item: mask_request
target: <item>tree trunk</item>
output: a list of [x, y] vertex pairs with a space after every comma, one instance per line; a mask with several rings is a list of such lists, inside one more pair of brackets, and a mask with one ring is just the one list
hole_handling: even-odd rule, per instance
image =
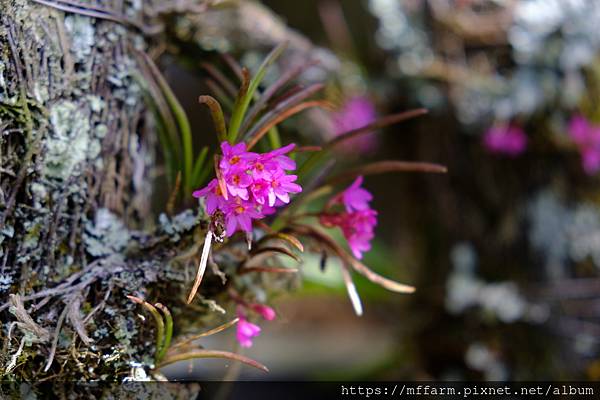
[[[207, 11], [204, 2], [109, 0], [80, 3], [63, 0], [0, 0], [0, 245], [0, 310], [3, 320], [1, 366], [3, 380], [109, 380], [120, 381], [134, 373], [149, 372], [154, 362], [154, 327], [137, 316], [143, 311], [124, 296], [130, 294], [164, 302], [173, 311], [177, 329], [202, 322], [202, 317], [211, 318], [210, 307], [196, 305], [193, 313], [183, 306], [189, 287], [185, 269], [169, 261], [195, 245], [205, 223], [191, 209], [154, 225], [149, 202], [152, 192], [152, 176], [155, 160], [155, 138], [152, 119], [145, 106], [137, 53], [185, 44], [197, 50], [196, 57], [217, 42], [228, 50], [250, 47], [269, 47], [285, 38], [291, 40], [292, 56], [303, 57], [315, 51], [306, 40], [289, 30], [260, 5], [248, 1], [222, 11]], [[251, 12], [253, 22], [261, 18], [271, 25], [249, 25], [244, 15]], [[168, 302], [156, 294], [170, 292]], [[332, 67], [334, 59], [325, 57], [325, 64]]]
[[[2, 132], [0, 241], [2, 296], [3, 309], [10, 303], [10, 315], [3, 313], [4, 324], [2, 361], [4, 378], [38, 380], [55, 375], [65, 380], [120, 379], [129, 374], [133, 360], [149, 365], [152, 355], [144, 345], [152, 333], [135, 318], [135, 307], [121, 295], [124, 288], [142, 290], [156, 278], [143, 273], [141, 261], [126, 255], [132, 244], [132, 235], [149, 216], [149, 168], [154, 161], [152, 136], [148, 134], [142, 93], [134, 78], [135, 62], [131, 48], [145, 49], [145, 42], [139, 31], [110, 22], [61, 11], [26, 0], [3, 0], [0, 36], [0, 125]], [[135, 2], [126, 2], [118, 12], [133, 19], [140, 18], [143, 9]]]

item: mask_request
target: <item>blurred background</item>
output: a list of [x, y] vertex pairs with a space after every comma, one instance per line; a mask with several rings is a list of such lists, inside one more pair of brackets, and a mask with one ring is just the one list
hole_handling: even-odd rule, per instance
[[[600, 108], [597, 101], [600, 96], [600, 2], [594, 0], [304, 0], [300, 2], [266, 0], [262, 3], [276, 12], [289, 25], [320, 46], [330, 49], [339, 58], [338, 72], [327, 88], [327, 96], [339, 107], [334, 115], [310, 114], [294, 123], [302, 124], [305, 144], [335, 136], [341, 120], [356, 118], [356, 124], [366, 124], [375, 117], [419, 107], [428, 108], [429, 114], [377, 132], [345, 149], [343, 156], [363, 161], [389, 159], [435, 162], [449, 167], [446, 175], [412, 173], [369, 176], [364, 184], [374, 195], [373, 207], [380, 213], [372, 250], [364, 256], [365, 264], [384, 275], [417, 287], [415, 295], [393, 294], [357, 276], [356, 283], [364, 303], [365, 315], [357, 318], [347, 297], [336, 260], [328, 260], [323, 271], [319, 254], [306, 258], [296, 291], [278, 294], [273, 303], [279, 318], [262, 325], [263, 333], [245, 353], [270, 367], [269, 379], [380, 380], [451, 379], [523, 380], [600, 379], [599, 341], [600, 337], [600, 185]], [[197, 93], [208, 92], [202, 77], [172, 65], [167, 76], [188, 110], [195, 110]], [[165, 374], [181, 377], [233, 377], [236, 371], [224, 361], [202, 361], [166, 369]], [[233, 348], [235, 331], [207, 338], [206, 348]], [[242, 64], [250, 66], [260, 61], [258, 54], [239, 54]], [[201, 129], [207, 115], [189, 112], [192, 124]], [[264, 379], [262, 374], [242, 367], [241, 378]]]

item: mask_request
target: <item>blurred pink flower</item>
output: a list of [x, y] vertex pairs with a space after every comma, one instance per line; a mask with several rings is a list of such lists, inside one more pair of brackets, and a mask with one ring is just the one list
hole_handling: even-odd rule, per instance
[[483, 139], [483, 146], [489, 151], [493, 153], [504, 154], [513, 157], [520, 155], [527, 149], [527, 136], [523, 129], [514, 125], [494, 125], [485, 132]]
[[353, 182], [351, 186], [335, 197], [330, 205], [337, 203], [342, 203], [346, 209], [343, 212], [330, 214], [326, 213], [321, 216], [320, 220], [323, 225], [329, 227], [339, 227], [342, 231], [354, 256], [360, 260], [362, 257], [362, 253], [370, 250], [371, 246], [370, 242], [374, 237], [374, 229], [377, 224], [377, 212], [370, 208], [369, 202], [372, 200], [372, 195], [365, 189], [360, 187], [364, 178], [360, 176]]
[[261, 330], [259, 326], [249, 322], [246, 317], [243, 313], [238, 313], [239, 320], [237, 326], [237, 332], [236, 337], [241, 346], [247, 348], [251, 347], [253, 343], [252, 339], [260, 334]]
[[363, 181], [363, 177], [359, 176], [342, 194], [343, 202], [348, 212], [364, 210], [369, 208], [369, 203], [373, 197], [366, 189], [360, 187]]
[[578, 147], [581, 155], [583, 169], [588, 175], [592, 175], [600, 170], [600, 126], [594, 125], [582, 115], [576, 115], [571, 118], [568, 128], [569, 135]]
[[[356, 96], [348, 99], [338, 111], [332, 114], [333, 129], [333, 133], [336, 137], [355, 129], [361, 128], [374, 122], [377, 116], [375, 107], [372, 101], [367, 96]], [[365, 152], [372, 152], [377, 146], [377, 142], [375, 137], [371, 134], [367, 134], [351, 139], [343, 146], [345, 150], [356, 153], [356, 149]]]
[[268, 306], [261, 304], [251, 304], [249, 307], [255, 312], [261, 315], [264, 320], [270, 321], [274, 320], [276, 316], [274, 309]]
[[371, 246], [370, 242], [374, 237], [374, 229], [377, 223], [377, 211], [370, 209], [363, 210], [347, 214], [343, 220], [341, 226], [342, 231], [347, 240], [352, 252], [356, 258], [361, 259], [362, 257], [362, 253], [370, 250]]
[[246, 310], [249, 309], [259, 314], [264, 320], [271, 321], [276, 318], [276, 314], [273, 308], [263, 304], [247, 303], [241, 299], [237, 299], [238, 303], [236, 313], [239, 319], [237, 326], [237, 339], [242, 347], [252, 347], [252, 339], [260, 334], [261, 328], [257, 325], [249, 322], [246, 315]]

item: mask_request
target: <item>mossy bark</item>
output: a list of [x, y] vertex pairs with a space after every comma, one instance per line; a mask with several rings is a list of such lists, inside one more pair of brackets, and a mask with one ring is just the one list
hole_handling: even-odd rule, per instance
[[[173, 218], [162, 216], [158, 224], [150, 208], [152, 174], [155, 162], [155, 137], [151, 114], [147, 112], [139, 82], [140, 70], [135, 53], [168, 48], [175, 55], [184, 55], [176, 47], [184, 45], [195, 49], [192, 58], [219, 46], [231, 51], [254, 46], [266, 49], [283, 40], [290, 40], [292, 51], [288, 56], [305, 58], [315, 51], [305, 39], [287, 29], [284, 24], [262, 7], [252, 2], [233, 3], [209, 17], [203, 2], [121, 1], [97, 0], [75, 8], [70, 1], [0, 0], [0, 217], [0, 312], [2, 316], [0, 371], [3, 381], [121, 381], [141, 371], [149, 372], [154, 362], [154, 327], [138, 318], [141, 310], [124, 296], [128, 294], [165, 302], [172, 310], [178, 327], [195, 324], [202, 315], [210, 315], [211, 303], [184, 308], [189, 273], [171, 260], [192, 256], [204, 225], [199, 215], [189, 210]], [[271, 35], [262, 26], [248, 26], [246, 12], [268, 24]], [[157, 297], [167, 289], [170, 294], [168, 301]], [[335, 61], [325, 56], [326, 64]]]
[[[136, 63], [131, 48], [146, 49], [145, 40], [139, 31], [117, 23], [62, 11], [27, 0], [3, 0], [0, 33], [0, 125], [1, 132], [0, 243], [3, 319], [3, 351], [0, 356], [3, 379], [36, 381], [51, 377], [77, 381], [90, 379], [119, 380], [131, 373], [131, 362], [152, 363], [146, 344], [153, 333], [135, 318], [135, 307], [123, 299], [124, 287], [142, 289], [157, 278], [144, 274], [144, 259], [138, 258], [132, 264], [132, 235], [150, 215], [148, 175], [154, 158], [153, 145], [141, 92], [134, 78]], [[143, 11], [140, 2], [124, 2], [117, 12], [131, 19], [140, 18]]]

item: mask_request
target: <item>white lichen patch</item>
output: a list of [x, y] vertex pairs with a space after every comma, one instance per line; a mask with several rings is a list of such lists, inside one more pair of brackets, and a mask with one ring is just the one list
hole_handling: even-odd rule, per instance
[[7, 274], [0, 274], [0, 292], [5, 292], [9, 290], [13, 282], [13, 278], [11, 275]]
[[75, 166], [86, 159], [86, 154], [89, 141], [89, 130], [90, 132], [89, 120], [81, 113], [76, 104], [68, 101], [64, 101], [56, 104], [50, 110], [50, 120], [53, 127], [54, 135], [50, 136], [46, 143], [47, 149], [45, 163], [45, 174], [51, 177], [66, 179], [72, 174]]
[[46, 188], [42, 183], [35, 182], [30, 185], [30, 189], [32, 197], [33, 197], [34, 207], [38, 209], [42, 207], [42, 205], [46, 203], [48, 198], [48, 192]]
[[104, 138], [108, 132], [108, 127], [104, 124], [98, 124], [95, 128], [95, 136], [100, 139]]
[[101, 96], [93, 95], [88, 95], [87, 98], [90, 105], [91, 110], [95, 113], [100, 113], [105, 106], [105, 103]]
[[171, 218], [162, 212], [159, 217], [159, 222], [162, 230], [170, 236], [170, 240], [174, 242], [180, 240], [180, 234], [189, 230], [196, 226], [199, 221], [198, 215], [189, 209]]
[[130, 233], [120, 219], [108, 209], [102, 208], [97, 211], [95, 219], [93, 223], [87, 223], [83, 237], [87, 252], [94, 256], [104, 256], [119, 253], [126, 247], [130, 239]]
[[36, 81], [34, 84], [33, 89], [33, 93], [35, 98], [38, 103], [43, 104], [49, 99], [49, 95], [48, 88], [45, 83], [41, 83], [40, 81]]
[[[6, 90], [6, 81], [4, 77], [5, 68], [6, 68], [4, 63], [0, 61], [0, 89], [4, 90], [2, 91]], [[3, 97], [1, 91], [0, 92], [0, 101]]]
[[65, 27], [69, 35], [69, 38], [71, 42], [71, 52], [77, 62], [83, 62], [91, 55], [93, 47], [95, 43], [95, 30], [93, 24], [92, 19], [87, 17], [76, 15], [69, 15], [65, 17]]
[[78, 173], [76, 166], [85, 161], [97, 157], [100, 151], [100, 143], [92, 136], [89, 119], [84, 112], [88, 107], [68, 101], [62, 101], [52, 106], [50, 110], [50, 121], [53, 128], [53, 134], [49, 136], [46, 142], [46, 153], [43, 173], [49, 177], [61, 179], [65, 179], [74, 174]]

